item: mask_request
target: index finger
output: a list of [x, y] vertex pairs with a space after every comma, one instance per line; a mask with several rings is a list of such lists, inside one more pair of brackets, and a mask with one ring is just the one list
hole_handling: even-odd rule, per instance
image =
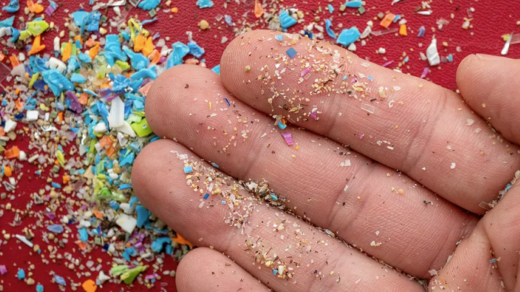
[[390, 167], [403, 171], [420, 183], [452, 202], [470, 211], [482, 214], [485, 210], [480, 203], [491, 201], [508, 181], [520, 164], [520, 159], [516, 147], [505, 141], [465, 105], [457, 94], [434, 84], [372, 64], [337, 46], [326, 43], [274, 32], [256, 30], [237, 38], [225, 50], [221, 64], [222, 82], [229, 91], [246, 103], [268, 114], [282, 116], [290, 122], [345, 144], [373, 159]]

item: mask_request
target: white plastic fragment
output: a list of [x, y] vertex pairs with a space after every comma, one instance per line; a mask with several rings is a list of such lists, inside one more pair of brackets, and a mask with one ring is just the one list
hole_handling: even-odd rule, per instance
[[356, 51], [357, 48], [355, 44], [353, 43], [351, 43], [348, 47], [347, 49], [350, 51]]
[[20, 154], [18, 158], [20, 161], [25, 161], [27, 160], [27, 156], [25, 152], [24, 151], [20, 151]]
[[97, 124], [93, 129], [96, 133], [105, 133], [107, 130], [106, 124], [103, 122], [101, 122]]
[[33, 243], [28, 240], [27, 240], [25, 236], [16, 234], [15, 237], [18, 239], [23, 242], [30, 247], [33, 247]]
[[437, 48], [437, 40], [434, 38], [431, 43], [427, 49], [426, 54], [430, 65], [433, 66], [440, 64], [440, 59], [439, 54]]
[[108, 118], [109, 126], [113, 128], [117, 128], [123, 126], [125, 122], [124, 119], [124, 104], [120, 98], [116, 96], [116, 98], [112, 100], [112, 103], [110, 112]]
[[11, 75], [16, 76], [22, 77], [26, 74], [25, 67], [23, 64], [21, 64], [15, 67], [11, 70]]
[[379, 49], [379, 54], [385, 54], [386, 53], [386, 49], [381, 47]]
[[513, 33], [511, 33], [509, 38], [506, 42], [501, 52], [501, 55], [507, 55], [507, 53], [508, 53], [512, 38], [513, 38]]
[[54, 47], [54, 51], [55, 51], [59, 52], [60, 50], [60, 39], [57, 35], [54, 39], [53, 43]]
[[116, 224], [117, 224], [126, 232], [131, 234], [135, 228], [137, 224], [137, 220], [131, 216], [124, 214], [119, 214], [116, 220]]
[[51, 57], [48, 62], [49, 68], [54, 69], [55, 69], [61, 73], [63, 73], [66, 69], [67, 67], [65, 63], [58, 59], [53, 57]]
[[28, 110], [26, 116], [27, 121], [29, 122], [38, 120], [38, 116], [39, 114], [37, 110]]
[[104, 271], [100, 271], [100, 272], [96, 280], [96, 282], [99, 286], [100, 285], [104, 283], [111, 278], [107, 275], [102, 272]]
[[135, 131], [132, 128], [128, 123], [129, 122], [124, 121], [123, 125], [115, 128], [118, 132], [120, 132], [124, 134], [126, 134], [132, 137], [135, 137], [136, 135]]
[[7, 133], [15, 129], [17, 125], [17, 122], [13, 121], [10, 119], [9, 119], [5, 122], [4, 131]]
[[450, 168], [453, 169], [455, 169], [456, 165], [456, 163], [451, 163], [451, 164]]

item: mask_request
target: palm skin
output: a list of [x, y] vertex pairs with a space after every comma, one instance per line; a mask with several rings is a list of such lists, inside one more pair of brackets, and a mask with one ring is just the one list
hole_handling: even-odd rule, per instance
[[[423, 286], [409, 278], [428, 279], [430, 291], [515, 291], [520, 231], [513, 223], [518, 216], [518, 191], [513, 187], [499, 204], [479, 221], [486, 212], [482, 203], [494, 200], [520, 167], [520, 157], [514, 144], [520, 136], [510, 113], [515, 113], [514, 93], [508, 85], [515, 81], [518, 64], [508, 59], [494, 59], [487, 56], [470, 56], [462, 64], [457, 75], [462, 96], [420, 79], [374, 65], [341, 48], [325, 43], [267, 31], [253, 31], [235, 39], [222, 56], [220, 76], [204, 68], [187, 65], [176, 66], [163, 74], [151, 87], [146, 104], [147, 119], [154, 132], [165, 139], [149, 144], [139, 155], [133, 170], [132, 182], [140, 201], [180, 234], [198, 246], [181, 261], [177, 276], [178, 291], [424, 291]], [[298, 53], [291, 57], [286, 51], [291, 47]], [[503, 134], [504, 138], [489, 126], [488, 122]], [[492, 77], [485, 73], [494, 69]]]

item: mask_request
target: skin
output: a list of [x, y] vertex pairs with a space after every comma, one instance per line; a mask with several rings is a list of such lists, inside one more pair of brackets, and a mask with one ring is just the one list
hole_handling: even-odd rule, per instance
[[[520, 245], [519, 209], [520, 191], [515, 185], [494, 209], [486, 213], [482, 203], [492, 201], [520, 168], [520, 157], [516, 145], [520, 137], [517, 119], [516, 91], [510, 80], [519, 77], [519, 61], [479, 55], [468, 56], [460, 66], [457, 77], [461, 95], [422, 80], [371, 64], [334, 45], [302, 39], [291, 46], [280, 44], [269, 31], [253, 31], [234, 40], [223, 54], [220, 75], [198, 66], [180, 65], [165, 72], [150, 88], [146, 104], [147, 119], [154, 132], [166, 139], [149, 144], [139, 155], [133, 168], [132, 183], [141, 202], [172, 228], [199, 247], [181, 260], [177, 278], [178, 291], [422, 291], [423, 287], [408, 277], [427, 279], [430, 291], [520, 291], [517, 281]], [[240, 189], [235, 193], [243, 198], [243, 206], [253, 207], [245, 228], [239, 229], [223, 221], [231, 213], [218, 196], [202, 199], [205, 191], [195, 192], [182, 169], [191, 162], [199, 169], [212, 173], [211, 163], [218, 164], [218, 170], [229, 177], [224, 192], [230, 192], [236, 181], [266, 181], [280, 198], [284, 197], [288, 214]], [[356, 97], [333, 90], [325, 93], [310, 94], [316, 79], [328, 77], [324, 72], [312, 72], [312, 77], [301, 81], [302, 64], [319, 60], [325, 64], [334, 64], [334, 50], [340, 54], [343, 71], [333, 83], [335, 90], [341, 87], [341, 76], [357, 77], [365, 86], [364, 92]], [[279, 279], [265, 262], [255, 260], [255, 254], [273, 255], [294, 269], [291, 279]], [[289, 125], [283, 132], [275, 123], [272, 115], [283, 115]], [[256, 78], [275, 75], [276, 66], [288, 68], [281, 78]], [[289, 147], [280, 134], [290, 132], [295, 145]], [[283, 58], [289, 46], [298, 52], [294, 59]], [[378, 93], [380, 87], [393, 89], [385, 99]], [[318, 107], [317, 121], [308, 116], [313, 107]], [[288, 109], [304, 103], [304, 108], [292, 113]], [[371, 104], [371, 114], [361, 108], [363, 104]], [[178, 158], [177, 154], [187, 154], [188, 160]], [[269, 104], [274, 92], [279, 96]], [[495, 263], [489, 263], [492, 258], [501, 258]]]

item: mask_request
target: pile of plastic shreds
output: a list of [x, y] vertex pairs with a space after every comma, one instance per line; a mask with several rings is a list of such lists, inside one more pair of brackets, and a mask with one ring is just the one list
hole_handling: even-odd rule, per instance
[[[20, 161], [41, 165], [35, 175], [48, 177], [48, 185], [37, 193], [30, 194], [33, 200], [28, 206], [45, 205], [44, 211], [36, 212], [37, 227], [46, 230], [43, 234], [43, 242], [53, 242], [62, 247], [68, 242], [85, 254], [98, 247], [112, 256], [113, 264], [110, 268], [90, 260], [86, 264], [91, 279], [68, 280], [55, 273], [51, 280], [63, 290], [80, 286], [86, 291], [95, 291], [97, 287], [107, 281], [131, 284], [135, 280], [149, 287], [163, 276], [174, 276], [174, 271], [163, 273], [160, 268], [168, 255], [179, 259], [194, 246], [170, 229], [143, 206], [133, 194], [130, 178], [134, 159], [145, 145], [158, 139], [148, 126], [144, 110], [146, 94], [153, 80], [166, 69], [183, 63], [183, 58], [189, 54], [199, 59], [205, 52], [192, 40], [187, 45], [177, 41], [170, 48], [158, 34], [154, 35], [145, 29], [146, 24], [155, 20], [125, 19], [127, 12], [111, 1], [117, 16], [109, 21], [99, 10], [85, 11], [81, 10], [70, 13], [69, 36], [55, 36], [53, 54], [43, 54], [42, 35], [56, 28], [46, 20], [59, 8], [52, 0], [46, 10], [41, 4], [30, 2], [28, 9], [36, 15], [30, 22], [21, 23], [13, 16], [0, 20], [0, 35], [7, 46], [22, 49], [8, 56], [0, 54], [0, 82], [11, 84], [2, 92], [1, 111], [0, 146], [5, 158], [0, 172], [9, 178], [3, 183], [7, 191], [15, 190], [23, 166]], [[12, 236], [40, 253], [44, 252], [33, 241], [34, 235], [30, 228], [20, 229], [20, 234]], [[17, 133], [31, 139], [28, 153], [4, 142], [14, 139]], [[139, 8], [147, 10], [154, 9], [160, 1], [145, 0], [139, 3]], [[11, 0], [3, 11], [15, 12], [21, 7], [17, 0]], [[31, 285], [35, 285], [22, 268], [14, 274]], [[11, 226], [20, 226], [24, 213], [17, 212]], [[81, 256], [65, 253], [65, 259], [73, 263], [79, 260]], [[8, 272], [6, 266], [0, 262], [0, 275]], [[38, 283], [36, 290], [43, 291], [44, 286]], [[50, 259], [57, 251], [49, 249]], [[13, 68], [6, 69], [6, 59]], [[50, 172], [46, 172], [45, 164], [51, 166]], [[9, 235], [4, 233], [4, 240], [10, 240]], [[56, 291], [56, 287], [49, 287], [49, 291]], [[12, 209], [8, 203], [5, 210]], [[116, 33], [109, 33], [107, 28]]]

